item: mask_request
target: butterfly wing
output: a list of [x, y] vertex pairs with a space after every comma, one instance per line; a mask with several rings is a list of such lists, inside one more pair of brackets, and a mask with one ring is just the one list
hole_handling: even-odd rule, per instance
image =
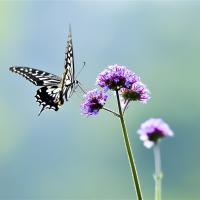
[[60, 93], [61, 89], [60, 86], [61, 78], [53, 74], [47, 72], [32, 68], [24, 67], [11, 67], [10, 70], [11, 71], [20, 75], [24, 77], [35, 85], [38, 86], [45, 86], [39, 89], [38, 89], [35, 98], [36, 96], [36, 101], [39, 102], [40, 105], [42, 105], [42, 109], [39, 114], [40, 115], [43, 110], [46, 109], [52, 109], [56, 111], [60, 108], [59, 107], [64, 100], [60, 97]]
[[43, 110], [46, 109], [52, 109], [56, 111], [58, 110], [60, 106], [64, 103], [63, 97], [61, 95], [61, 88], [57, 85], [53, 85], [55, 86], [45, 86], [37, 90], [36, 96], [36, 101], [39, 102], [39, 105], [42, 105], [42, 108], [39, 114], [40, 115]]
[[11, 67], [9, 70], [20, 75], [24, 77], [35, 85], [38, 86], [43, 86], [56, 85], [60, 83], [61, 79], [61, 78], [53, 74], [47, 72], [32, 68], [16, 66], [17, 67]]
[[65, 67], [64, 80], [64, 89], [63, 89], [65, 96], [66, 102], [73, 93], [75, 84], [74, 76], [75, 72], [74, 63], [74, 58], [73, 49], [72, 38], [71, 29], [69, 32], [68, 38], [66, 51], [65, 56], [65, 62], [64, 69]]

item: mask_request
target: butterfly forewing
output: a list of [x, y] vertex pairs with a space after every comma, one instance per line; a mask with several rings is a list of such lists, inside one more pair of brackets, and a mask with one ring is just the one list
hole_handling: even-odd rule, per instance
[[61, 78], [53, 74], [47, 72], [32, 68], [25, 67], [21, 67], [19, 66], [17, 67], [11, 67], [10, 70], [11, 71], [20, 75], [24, 77], [35, 85], [37, 86], [41, 86], [56, 85], [61, 82]]
[[67, 101], [72, 94], [74, 90], [73, 90], [75, 83], [74, 76], [75, 72], [74, 65], [74, 61], [73, 48], [72, 39], [71, 30], [68, 37], [67, 46], [67, 47], [65, 55], [65, 66], [64, 64], [65, 70], [65, 76], [64, 74], [65, 80], [64, 79], [65, 84], [64, 89], [65, 98]]

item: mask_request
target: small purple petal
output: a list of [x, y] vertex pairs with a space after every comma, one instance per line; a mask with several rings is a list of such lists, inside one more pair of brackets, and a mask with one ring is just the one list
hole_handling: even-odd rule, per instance
[[142, 123], [140, 128], [138, 131], [139, 136], [140, 134], [140, 139], [144, 142], [144, 146], [148, 148], [150, 148], [162, 138], [166, 137], [170, 137], [174, 135], [173, 131], [170, 129], [169, 125], [162, 120], [163, 119], [157, 118], [159, 119], [152, 118], [146, 121], [147, 122]]
[[146, 86], [141, 82], [137, 82], [133, 84], [132, 85], [130, 89], [124, 88], [123, 87], [120, 91], [120, 93], [124, 100], [124, 102], [134, 101], [138, 101], [145, 104], [149, 101], [150, 97], [150, 93]]
[[99, 91], [96, 89], [89, 91], [85, 96], [84, 94], [85, 100], [85, 102], [81, 104], [82, 115], [83, 114], [87, 116], [96, 115], [97, 115], [100, 109], [102, 109], [105, 104], [108, 97], [108, 95], [103, 91]]

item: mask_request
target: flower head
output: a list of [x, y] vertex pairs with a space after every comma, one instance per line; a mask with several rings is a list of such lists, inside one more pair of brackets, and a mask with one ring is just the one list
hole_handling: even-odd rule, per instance
[[103, 92], [96, 89], [89, 91], [85, 96], [84, 94], [85, 100], [85, 102], [81, 104], [82, 114], [87, 115], [85, 116], [97, 115], [100, 109], [102, 109], [105, 104], [108, 97], [108, 95]]
[[152, 118], [141, 124], [140, 130], [139, 128], [138, 133], [140, 135], [140, 139], [144, 142], [144, 146], [148, 148], [150, 148], [162, 138], [172, 136], [174, 135], [173, 131], [170, 128], [167, 123], [165, 123], [162, 119], [158, 118], [159, 119]]
[[142, 103], [147, 103], [147, 102], [150, 98], [150, 93], [146, 86], [143, 83], [139, 82], [135, 82], [137, 83], [133, 83], [130, 89], [124, 88], [123, 87], [120, 91], [120, 93], [124, 101], [124, 103], [132, 101], [140, 101]]
[[135, 83], [141, 79], [136, 75], [136, 74], [132, 72], [124, 66], [122, 66], [115, 64], [117, 65], [114, 65], [110, 66], [99, 74], [96, 81], [97, 85], [107, 90], [109, 89], [114, 90], [118, 90], [122, 88], [131, 88], [132, 84]]

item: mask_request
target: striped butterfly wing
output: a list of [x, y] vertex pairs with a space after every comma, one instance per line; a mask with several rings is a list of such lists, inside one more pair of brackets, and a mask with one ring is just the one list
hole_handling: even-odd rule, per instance
[[57, 111], [59, 108], [64, 102], [63, 97], [61, 95], [61, 87], [60, 89], [59, 85], [54, 85], [52, 86], [45, 86], [37, 90], [36, 97], [35, 95], [36, 100], [42, 107], [42, 108], [39, 114], [40, 115], [43, 110], [46, 109], [51, 109]]
[[11, 71], [20, 75], [24, 77], [35, 85], [38, 86], [45, 86], [39, 89], [38, 89], [35, 97], [37, 102], [39, 102], [39, 105], [42, 105], [42, 108], [39, 114], [40, 115], [43, 110], [46, 109], [52, 109], [56, 111], [59, 109], [59, 100], [63, 98], [60, 97], [60, 93], [61, 89], [59, 86], [60, 82], [61, 82], [61, 78], [53, 74], [47, 72], [32, 68], [24, 67], [11, 67], [10, 70]]
[[66, 101], [71, 97], [74, 91], [75, 82], [74, 78], [75, 74], [74, 60], [73, 49], [72, 38], [71, 29], [68, 36], [67, 46], [65, 54], [65, 66], [64, 64], [65, 71], [63, 79], [64, 79], [64, 83], [63, 92], [65, 96]]
[[35, 85], [38, 86], [43, 86], [56, 85], [60, 83], [61, 79], [61, 78], [53, 74], [47, 72], [32, 68], [16, 66], [17, 67], [11, 67], [10, 70], [11, 71], [20, 75], [24, 77]]

